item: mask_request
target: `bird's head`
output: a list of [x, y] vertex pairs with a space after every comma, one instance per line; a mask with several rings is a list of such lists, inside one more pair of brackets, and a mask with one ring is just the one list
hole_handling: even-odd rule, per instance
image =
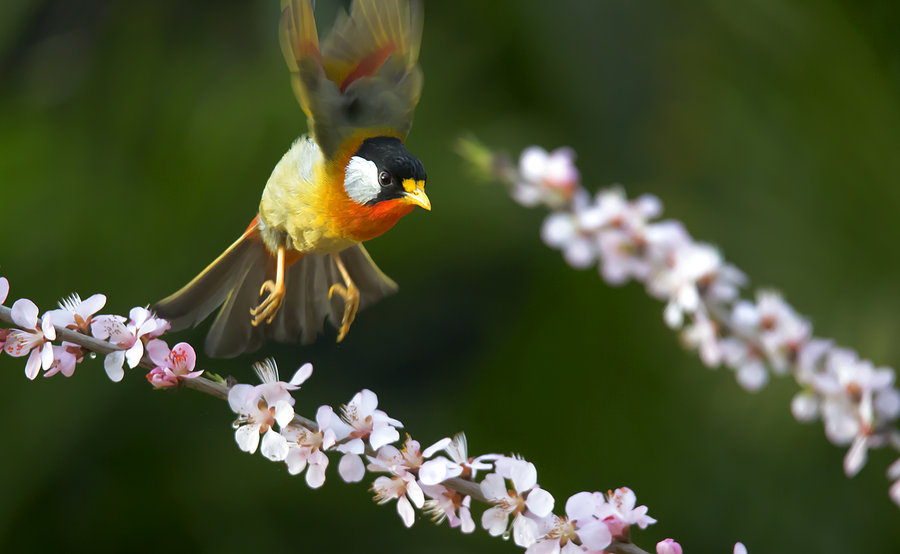
[[422, 162], [408, 151], [398, 138], [380, 136], [366, 139], [349, 161], [345, 170], [344, 187], [348, 197], [361, 206], [376, 206], [381, 202], [392, 201], [409, 207], [419, 206], [427, 210], [431, 209], [430, 201], [424, 191], [426, 175]]

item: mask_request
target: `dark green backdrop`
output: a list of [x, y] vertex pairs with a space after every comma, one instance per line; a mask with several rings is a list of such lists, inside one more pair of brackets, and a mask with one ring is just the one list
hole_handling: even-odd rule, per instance
[[[900, 510], [889, 502], [884, 471], [893, 458], [879, 451], [861, 475], [849, 481], [841, 472], [842, 451], [826, 442], [820, 425], [799, 425], [788, 412], [793, 385], [779, 380], [755, 396], [740, 390], [729, 371], [707, 371], [662, 323], [662, 306], [634, 285], [612, 290], [592, 271], [572, 271], [537, 238], [542, 214], [514, 205], [501, 187], [473, 183], [451, 146], [465, 130], [514, 153], [528, 144], [573, 146], [590, 189], [621, 182], [631, 195], [652, 191], [700, 239], [713, 242], [758, 285], [777, 286], [823, 335], [855, 348], [879, 364], [900, 366], [900, 257], [897, 252], [900, 157], [900, 50], [897, 3], [824, 0], [477, 1], [427, 2], [422, 60], [427, 83], [408, 145], [427, 166], [433, 213], [417, 211], [368, 247], [381, 266], [402, 285], [400, 294], [361, 314], [346, 342], [335, 346], [333, 332], [314, 347], [280, 346], [232, 361], [200, 360], [200, 366], [249, 380], [251, 361], [274, 354], [288, 376], [303, 360], [315, 363], [315, 374], [298, 396], [298, 409], [310, 415], [320, 403], [340, 404], [364, 386], [379, 392], [383, 407], [424, 443], [466, 429], [473, 452], [519, 452], [538, 466], [540, 483], [555, 494], [560, 508], [571, 493], [630, 485], [660, 523], [634, 536], [646, 549], [672, 535], [691, 552], [729, 552], [736, 539], [757, 553], [898, 552]], [[0, 259], [14, 292], [48, 308], [69, 292], [105, 292], [115, 313], [159, 299], [185, 282], [235, 238], [250, 221], [271, 168], [306, 124], [293, 96], [277, 42], [278, 1], [2, 1], [0, 13]], [[314, 492], [279, 466], [237, 451], [226, 404], [187, 391], [154, 393], [137, 370], [114, 386], [98, 361], [81, 365], [72, 379], [24, 380], [21, 361], [0, 356], [0, 415], [6, 432], [0, 463], [0, 552], [29, 552], [80, 544], [105, 552], [161, 550], [192, 552], [516, 552], [516, 547], [479, 532], [470, 538], [420, 519], [412, 530], [404, 529], [392, 506], [376, 507], [364, 485], [347, 486], [331, 467], [325, 487]], [[202, 341], [203, 328], [170, 338]]]

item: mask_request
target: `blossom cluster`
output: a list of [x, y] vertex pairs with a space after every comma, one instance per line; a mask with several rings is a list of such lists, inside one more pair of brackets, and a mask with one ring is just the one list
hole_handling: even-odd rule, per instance
[[[106, 354], [104, 367], [109, 378], [115, 382], [121, 381], [125, 373], [124, 367], [134, 368], [141, 364], [145, 353], [151, 362], [142, 363], [152, 368], [146, 377], [157, 388], [174, 387], [186, 379], [198, 377], [203, 372], [194, 370], [196, 358], [193, 348], [188, 343], [180, 343], [171, 348], [159, 337], [169, 329], [169, 322], [158, 317], [146, 307], [131, 308], [128, 318], [118, 315], [95, 315], [106, 305], [106, 295], [95, 294], [83, 300], [75, 293], [59, 302], [57, 309], [49, 310], [40, 315], [40, 310], [34, 302], [25, 298], [17, 299], [8, 310], [7, 319], [16, 327], [0, 330], [0, 351], [14, 357], [26, 357], [25, 376], [33, 381], [42, 371], [45, 378], [59, 373], [67, 377], [73, 376], [77, 364], [82, 362], [88, 353], [93, 354], [92, 350], [72, 340], [59, 340], [63, 330], [104, 342]], [[0, 277], [0, 308], [3, 308], [9, 292], [9, 281], [4, 277]]]
[[[269, 460], [284, 463], [291, 475], [306, 471], [306, 482], [312, 489], [324, 485], [329, 452], [341, 455], [337, 472], [345, 482], [360, 482], [368, 472], [376, 474], [371, 489], [378, 504], [394, 501], [401, 520], [408, 527], [414, 524], [416, 510], [469, 534], [477, 528], [472, 512], [472, 494], [460, 493], [454, 481], [471, 483], [476, 499], [490, 504], [480, 517], [481, 527], [493, 536], [510, 537], [529, 554], [602, 552], [616, 540], [630, 542], [630, 528], [635, 525], [642, 529], [657, 521], [647, 515], [647, 506], [637, 506], [635, 494], [627, 487], [607, 492], [579, 492], [565, 502], [565, 516], [554, 515], [555, 498], [538, 484], [536, 466], [520, 457], [491, 454], [470, 457], [464, 433], [442, 439], [424, 450], [408, 434], [400, 445], [402, 423], [379, 409], [376, 393], [363, 389], [338, 411], [326, 405], [318, 408], [315, 426], [295, 420], [293, 392], [313, 373], [311, 364], [302, 365], [288, 382], [280, 381], [275, 363], [268, 359], [253, 366], [262, 383], [255, 386], [239, 384], [229, 389], [228, 402], [235, 414], [235, 439], [240, 449], [253, 454], [257, 449]], [[669, 539], [660, 543], [663, 552], [674, 552], [679, 544]]]
[[[251, 454], [259, 450], [266, 459], [284, 463], [292, 476], [303, 472], [311, 489], [324, 485], [330, 452], [340, 455], [337, 472], [345, 482], [360, 482], [368, 473], [377, 474], [370, 487], [378, 504], [394, 501], [400, 518], [407, 527], [414, 524], [417, 509], [437, 523], [447, 521], [449, 526], [471, 534], [477, 527], [472, 505], [473, 499], [489, 505], [480, 515], [481, 527], [491, 535], [510, 538], [528, 554], [626, 552], [645, 552], [631, 543], [631, 526], [643, 529], [657, 521], [649, 516], [647, 506], [637, 506], [635, 494], [626, 486], [609, 492], [578, 492], [567, 499], [563, 516], [554, 514], [555, 497], [538, 485], [536, 466], [518, 456], [494, 454], [470, 456], [464, 433], [441, 439], [424, 450], [408, 435], [399, 446], [402, 423], [378, 409], [378, 398], [373, 391], [362, 390], [337, 411], [329, 406], [320, 406], [314, 422], [295, 414], [293, 393], [312, 375], [312, 364], [301, 365], [289, 382], [280, 381], [275, 361], [267, 360], [253, 366], [262, 383], [258, 385], [217, 383], [201, 378], [210, 388], [200, 390], [227, 397], [230, 408], [237, 414], [234, 437], [240, 449]], [[104, 365], [111, 380], [120, 381], [124, 374], [123, 365], [152, 367], [146, 378], [155, 388], [170, 388], [199, 377], [203, 371], [194, 371], [196, 356], [192, 346], [183, 342], [170, 349], [159, 337], [168, 329], [168, 323], [145, 308], [132, 308], [128, 318], [114, 315], [94, 315], [104, 307], [107, 298], [99, 293], [83, 301], [75, 294], [60, 302], [59, 308], [40, 315], [37, 306], [28, 299], [17, 300], [10, 309], [4, 305], [9, 293], [9, 280], [0, 276], [0, 318], [18, 327], [0, 330], [0, 350], [21, 358], [27, 355], [26, 376], [33, 380], [43, 369], [45, 377], [60, 373], [71, 376], [77, 363], [96, 352], [107, 352]], [[681, 554], [683, 548], [671, 538], [657, 543], [656, 554]], [[59, 345], [53, 343], [59, 334], [72, 339]], [[735, 554], [747, 553], [739, 542], [734, 549]]]
[[[663, 317], [668, 326], [679, 331], [686, 346], [697, 349], [702, 362], [710, 368], [724, 366], [732, 370], [739, 385], [752, 393], [764, 387], [772, 375], [791, 375], [801, 387], [792, 400], [791, 411], [802, 423], [822, 419], [827, 437], [834, 444], [849, 447], [843, 463], [846, 475], [853, 476], [865, 465], [868, 449], [889, 446], [900, 452], [900, 434], [895, 423], [900, 415], [900, 393], [895, 386], [895, 371], [860, 358], [855, 351], [837, 346], [831, 340], [813, 337], [810, 321], [799, 315], [776, 291], [758, 290], [750, 301], [740, 294], [748, 279], [741, 271], [726, 262], [715, 246], [694, 240], [679, 221], [660, 219], [663, 204], [651, 194], [629, 200], [620, 186], [591, 194], [581, 185], [572, 150], [564, 148], [549, 153], [538, 146], [523, 150], [517, 165], [473, 142], [463, 144], [462, 154], [489, 175], [509, 184], [513, 199], [527, 207], [542, 205], [552, 210], [542, 224], [541, 237], [546, 244], [561, 251], [567, 263], [578, 270], [596, 267], [609, 285], [621, 285], [631, 280], [644, 284], [649, 295], [665, 302]], [[900, 459], [890, 469], [891, 497], [900, 505]]]

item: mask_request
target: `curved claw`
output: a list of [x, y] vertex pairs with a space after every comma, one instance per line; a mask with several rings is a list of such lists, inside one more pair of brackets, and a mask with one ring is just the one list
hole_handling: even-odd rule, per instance
[[271, 323], [281, 306], [286, 292], [283, 284], [280, 286], [271, 280], [267, 280], [262, 285], [260, 291], [260, 296], [267, 295], [255, 308], [250, 310], [251, 320], [251, 324], [255, 327], [265, 320], [267, 324]]
[[330, 300], [336, 293], [344, 299], [345, 303], [344, 313], [338, 335], [337, 342], [341, 342], [346, 336], [350, 327], [354, 320], [359, 307], [360, 295], [358, 288], [350, 280], [349, 287], [339, 284], [334, 284], [329, 290], [328, 296]]

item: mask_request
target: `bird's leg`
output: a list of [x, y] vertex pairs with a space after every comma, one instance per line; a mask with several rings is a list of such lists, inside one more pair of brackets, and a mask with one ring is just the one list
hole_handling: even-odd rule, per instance
[[251, 324], [255, 327], [259, 325], [264, 319], [268, 325], [272, 322], [280, 307], [283, 301], [286, 291], [284, 283], [285, 255], [285, 248], [282, 244], [278, 249], [277, 254], [276, 277], [275, 281], [270, 280], [266, 280], [263, 284], [260, 290], [260, 296], [266, 295], [264, 299], [254, 308], [250, 310], [251, 320]]
[[359, 306], [360, 294], [358, 289], [353, 282], [350, 277], [338, 254], [331, 254], [344, 281], [344, 285], [338, 284], [333, 284], [329, 291], [329, 300], [336, 293], [344, 299], [345, 303], [344, 313], [341, 326], [338, 335], [337, 342], [341, 342], [345, 337], [354, 319]]

